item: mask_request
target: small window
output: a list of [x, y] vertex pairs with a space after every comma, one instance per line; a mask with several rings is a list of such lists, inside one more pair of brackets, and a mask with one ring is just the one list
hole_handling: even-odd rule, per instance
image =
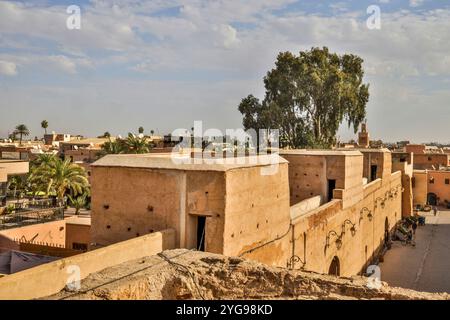
[[432, 157], [428, 157], [428, 161], [432, 161]]
[[429, 180], [430, 185], [431, 184], [434, 184], [434, 177], [431, 177]]
[[450, 184], [450, 179], [445, 179], [445, 184], [448, 185]]

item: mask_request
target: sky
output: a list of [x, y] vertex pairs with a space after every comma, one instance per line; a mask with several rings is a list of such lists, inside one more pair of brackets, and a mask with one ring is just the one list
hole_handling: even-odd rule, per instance
[[[33, 136], [42, 136], [41, 120], [48, 119], [50, 131], [95, 136], [107, 131], [114, 135], [135, 131], [139, 126], [163, 134], [178, 128], [191, 128], [194, 121], [203, 121], [203, 128], [233, 129], [242, 127], [242, 117], [237, 108], [241, 99], [251, 93], [260, 98], [264, 96], [263, 76], [272, 68], [279, 51], [298, 52], [324, 46], [335, 52], [357, 54], [364, 59], [365, 82], [370, 84], [370, 98], [367, 107], [368, 127], [372, 138], [391, 142], [405, 140], [419, 143], [433, 141], [450, 142], [450, 1], [436, 0], [343, 0], [339, 1], [293, 0], [151, 0], [147, 1], [127, 0], [0, 1], [0, 137], [5, 136], [18, 124], [25, 123]], [[69, 29], [65, 23], [71, 14], [66, 11], [69, 5], [79, 5], [81, 29]], [[373, 15], [366, 8], [376, 4], [380, 9], [380, 29], [368, 28], [366, 21]], [[341, 140], [355, 138], [353, 131], [343, 124], [338, 135]]]

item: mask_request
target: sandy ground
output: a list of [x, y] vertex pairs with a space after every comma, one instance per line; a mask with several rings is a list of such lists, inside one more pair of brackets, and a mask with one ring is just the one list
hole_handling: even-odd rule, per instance
[[446, 211], [440, 210], [436, 217], [431, 213], [420, 213], [426, 216], [426, 225], [418, 228], [416, 234], [416, 247], [404, 246], [400, 242], [395, 241], [392, 249], [388, 251], [384, 257], [384, 262], [380, 264], [381, 270], [381, 280], [388, 282], [390, 286], [395, 286], [428, 292], [450, 292], [450, 211]]

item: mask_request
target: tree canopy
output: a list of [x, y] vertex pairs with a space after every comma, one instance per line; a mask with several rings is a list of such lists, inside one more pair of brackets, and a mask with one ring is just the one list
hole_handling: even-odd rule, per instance
[[35, 191], [42, 191], [46, 194], [54, 193], [61, 202], [65, 194], [69, 191], [75, 195], [81, 195], [86, 192], [89, 192], [89, 184], [86, 172], [82, 167], [70, 162], [70, 160], [63, 160], [58, 157], [50, 155], [41, 155], [34, 163], [28, 180]]
[[45, 133], [46, 134], [47, 134], [47, 130], [48, 126], [49, 125], [47, 120], [43, 120], [42, 122], [41, 120], [41, 127], [44, 129]]
[[358, 56], [351, 54], [340, 55], [329, 52], [328, 48], [313, 48], [309, 51], [301, 52], [297, 56], [289, 52], [283, 52], [278, 55], [274, 68], [268, 72], [264, 79], [265, 91], [264, 101], [260, 101], [252, 95], [243, 98], [238, 108], [243, 115], [243, 125], [245, 129], [280, 129], [280, 145], [293, 148], [310, 147], [329, 147], [336, 142], [336, 134], [342, 122], [347, 121], [349, 127], [353, 126], [355, 134], [360, 124], [366, 119], [366, 107], [369, 97], [369, 85], [363, 83], [364, 72], [362, 66], [363, 60]]
[[15, 133], [20, 136], [20, 145], [22, 145], [23, 136], [27, 136], [31, 133], [30, 132], [26, 125], [22, 124], [18, 124], [15, 129]]

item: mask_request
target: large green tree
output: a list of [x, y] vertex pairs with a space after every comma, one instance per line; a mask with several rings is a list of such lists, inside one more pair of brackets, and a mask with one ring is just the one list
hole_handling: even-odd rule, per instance
[[280, 129], [280, 144], [291, 148], [310, 147], [329, 147], [336, 142], [336, 134], [341, 123], [346, 120], [349, 127], [353, 126], [355, 133], [366, 116], [366, 107], [369, 97], [369, 86], [363, 83], [364, 72], [362, 66], [363, 60], [358, 56], [351, 54], [340, 55], [329, 52], [328, 48], [313, 48], [309, 51], [302, 52], [297, 56], [289, 52], [284, 52], [279, 54], [274, 68], [268, 72], [264, 79], [264, 83], [266, 91], [263, 102], [251, 95], [241, 100], [238, 110], [243, 114], [243, 124], [245, 129]]

